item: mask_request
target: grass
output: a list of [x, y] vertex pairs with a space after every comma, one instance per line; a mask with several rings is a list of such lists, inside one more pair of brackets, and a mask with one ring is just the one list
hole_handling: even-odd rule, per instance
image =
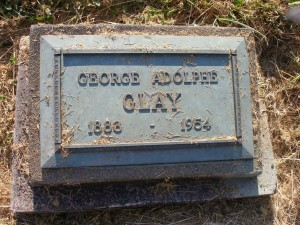
[[7, 0], [0, 5], [0, 159], [0, 224], [15, 224], [16, 220], [9, 210], [10, 200], [11, 159], [15, 100], [16, 73], [18, 61], [17, 56], [17, 49], [19, 40], [22, 35], [28, 35], [30, 25], [38, 23], [53, 24], [104, 23], [188, 25], [203, 25], [249, 27], [254, 30], [257, 36], [257, 50], [262, 73], [259, 83], [259, 89], [266, 102], [268, 113], [273, 146], [276, 158], [276, 166], [278, 173], [278, 192], [270, 198], [226, 201], [216, 203], [212, 202], [193, 205], [174, 206], [138, 209], [117, 210], [78, 214], [62, 214], [42, 216], [33, 216], [18, 221], [22, 224], [29, 224], [32, 219], [38, 224], [68, 224], [96, 224], [277, 224], [300, 224], [300, 218], [300, 119], [300, 30], [299, 25], [293, 24], [285, 20], [284, 15], [289, 3], [297, 6], [298, 1], [271, 0], [267, 1], [257, 0], [250, 1], [242, 0], [200, 0], [154, 0], [142, 1], [124, 0], [120, 1], [104, 0], [49, 1]]

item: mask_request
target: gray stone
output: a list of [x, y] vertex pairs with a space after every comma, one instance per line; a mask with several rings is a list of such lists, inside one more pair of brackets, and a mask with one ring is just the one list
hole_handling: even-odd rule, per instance
[[[248, 161], [253, 158], [254, 152], [251, 115], [251, 102], [249, 68], [245, 39], [241, 37], [148, 35], [122, 35], [118, 36], [106, 35], [46, 35], [41, 37], [41, 67], [40, 114], [41, 159], [43, 168], [125, 166], [160, 164], [197, 163], [211, 161]], [[243, 101], [239, 100], [243, 94]]]
[[[213, 199], [249, 197], [272, 194], [276, 186], [276, 175], [273, 163], [273, 156], [266, 115], [263, 113], [264, 105], [257, 95], [256, 82], [257, 77], [255, 48], [252, 33], [246, 29], [198, 27], [158, 27], [111, 25], [79, 25], [77, 26], [33, 26], [31, 30], [29, 71], [26, 61], [19, 65], [15, 138], [15, 145], [20, 147], [14, 152], [13, 175], [13, 203], [12, 207], [15, 212], [37, 212], [87, 210], [133, 206], [196, 202]], [[178, 104], [187, 116], [194, 117], [199, 115], [201, 129], [190, 131], [190, 137], [176, 130], [183, 118], [178, 116], [179, 108], [172, 109], [172, 102], [166, 103], [166, 109], [162, 110], [160, 105], [155, 113], [156, 117], [149, 119], [152, 114], [129, 108], [133, 112], [126, 112], [123, 105], [124, 93], [154, 92], [153, 86], [145, 83], [140, 74], [151, 74], [150, 64], [154, 67], [161, 63], [160, 71], [178, 66], [178, 60], [182, 61], [192, 54], [196, 55], [195, 62], [199, 64], [203, 63], [202, 67], [193, 65], [187, 66], [190, 73], [206, 69], [211, 78], [216, 69], [218, 82], [214, 85], [215, 79], [208, 83], [199, 81], [185, 86], [159, 86], [160, 79], [155, 83], [159, 88], [157, 93], [164, 91], [178, 93], [189, 87]], [[135, 54], [148, 55], [151, 49], [150, 63], [141, 67], [134, 67], [126, 73], [139, 73], [140, 85], [95, 86], [81, 82], [90, 74], [106, 68], [95, 62], [95, 55], [103, 62], [114, 62], [108, 73], [122, 74], [128, 66], [128, 61], [120, 68], [120, 55], [124, 55], [136, 64], [141, 63]], [[90, 126], [90, 121], [105, 120], [111, 116], [113, 122], [124, 115], [123, 125], [129, 120], [132, 113], [139, 122], [134, 125], [134, 131], [122, 125], [122, 132], [95, 133], [94, 126]], [[64, 124], [67, 120], [68, 127], [81, 126], [78, 132], [69, 136], [76, 137], [66, 140], [64, 135], [70, 131]], [[210, 117], [210, 130], [203, 132], [203, 125], [205, 117]], [[205, 107], [194, 100], [202, 97], [209, 100]], [[119, 139], [109, 142], [104, 138], [110, 135], [120, 135]], [[189, 97], [192, 108], [188, 108], [188, 99], [183, 97], [195, 93], [195, 97]], [[132, 49], [134, 44], [145, 44], [146, 48]], [[217, 98], [213, 99], [214, 93], [224, 98], [224, 104]], [[164, 42], [173, 44], [171, 49], [162, 47]], [[71, 114], [76, 111], [87, 115], [77, 117]], [[95, 93], [105, 96], [96, 100], [92, 98]], [[56, 77], [62, 79], [61, 85], [55, 86]], [[28, 49], [25, 39], [21, 43], [21, 48]], [[166, 119], [167, 115], [175, 118], [173, 124]], [[178, 55], [174, 54], [173, 46], [178, 46]], [[55, 91], [62, 89], [63, 95], [55, 95]], [[108, 46], [111, 56], [105, 61]], [[161, 135], [156, 138], [150, 135], [156, 132]], [[108, 97], [115, 103], [109, 106]], [[56, 103], [62, 103], [61, 107], [55, 108]], [[162, 67], [167, 62], [172, 67]], [[197, 94], [193, 88], [201, 88]], [[61, 101], [55, 101], [55, 97], [59, 97]], [[162, 60], [165, 54], [168, 61]], [[185, 46], [190, 37], [189, 46]], [[197, 55], [198, 50], [204, 51]], [[71, 107], [66, 107], [66, 101]], [[130, 44], [123, 44], [129, 40]], [[167, 71], [171, 75], [176, 73]], [[99, 75], [92, 75], [99, 79]], [[88, 97], [81, 97], [81, 93]], [[90, 69], [93, 64], [94, 70]]]

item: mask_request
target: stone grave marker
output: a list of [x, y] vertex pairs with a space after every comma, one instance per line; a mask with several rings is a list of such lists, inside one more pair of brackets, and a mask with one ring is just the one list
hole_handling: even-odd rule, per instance
[[18, 213], [71, 211], [134, 206], [197, 202], [206, 200], [261, 196], [273, 193], [276, 185], [276, 177], [273, 161], [273, 156], [264, 106], [257, 93], [258, 69], [253, 36], [250, 30], [231, 28], [100, 25], [77, 25], [73, 26], [32, 26], [29, 41], [25, 37], [21, 43], [21, 58], [25, 62], [19, 65], [15, 130], [15, 150], [13, 168], [13, 210]]

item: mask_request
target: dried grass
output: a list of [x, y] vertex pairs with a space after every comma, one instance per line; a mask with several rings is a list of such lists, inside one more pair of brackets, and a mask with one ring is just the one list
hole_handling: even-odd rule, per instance
[[13, 83], [14, 79], [13, 77], [11, 65], [7, 63], [1, 63], [0, 66], [0, 123], [0, 180], [0, 216], [0, 224], [9, 222], [11, 218], [9, 209], [10, 205], [11, 183], [11, 171], [10, 169], [11, 165], [10, 156], [12, 149], [13, 126], [14, 118], [14, 107], [15, 101]]
[[[268, 78], [263, 79], [265, 95], [268, 103], [269, 120], [271, 131], [273, 144], [276, 157], [276, 165], [278, 176], [278, 186], [277, 193], [272, 197], [274, 213], [274, 224], [296, 224], [300, 222], [300, 217], [299, 213], [300, 205], [300, 137], [300, 85], [296, 78], [300, 74], [291, 75], [279, 70], [280, 79]], [[286, 77], [283, 75], [289, 75]]]
[[[86, 0], [76, 1], [53, 1], [45, 4], [34, 1], [25, 0], [21, 1], [13, 0], [6, 3], [17, 6], [13, 9], [18, 12], [21, 2], [24, 16], [6, 10], [0, 5], [1, 18], [0, 23], [0, 157], [0, 224], [13, 224], [12, 216], [8, 207], [10, 203], [11, 158], [13, 130], [13, 122], [15, 99], [15, 82], [16, 64], [14, 56], [17, 43], [22, 34], [29, 34], [29, 25], [42, 19], [44, 23], [63, 23], [68, 24], [105, 22], [110, 23], [145, 24], [177, 24], [235, 26], [247, 25], [265, 36], [266, 41], [258, 34], [257, 39], [257, 49], [263, 73], [259, 84], [260, 94], [265, 98], [267, 107], [278, 176], [278, 192], [270, 198], [212, 202], [193, 205], [174, 206], [140, 209], [134, 209], [103, 211], [92, 213], [61, 214], [42, 216], [35, 216], [19, 219], [20, 224], [143, 224], [275, 224], [300, 224], [300, 100], [300, 28], [285, 21], [283, 15], [287, 7], [286, 2], [278, 0], [264, 1], [218, 1], [214, 0], [198, 1], [168, 0], [130, 1], [90, 1]], [[52, 19], [48, 19], [47, 15], [51, 15]]]

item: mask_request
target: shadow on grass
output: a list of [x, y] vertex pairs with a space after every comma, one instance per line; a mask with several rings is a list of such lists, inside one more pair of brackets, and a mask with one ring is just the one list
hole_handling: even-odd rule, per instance
[[212, 225], [223, 224], [272, 224], [273, 218], [272, 205], [270, 197], [261, 197], [259, 198], [253, 198], [232, 200], [207, 202], [195, 204], [172, 205], [168, 206], [144, 207], [125, 209], [102, 210], [90, 212], [58, 213], [54, 214], [53, 213], [33, 214], [28, 215], [20, 214], [16, 216], [16, 224], [20, 225], [35, 224], [41, 225], [60, 224], [71, 224], [75, 225], [80, 224], [97, 224], [106, 225], [133, 224], [137, 225], [154, 224], [174, 224], [178, 225], [189, 224], [208, 224]]

